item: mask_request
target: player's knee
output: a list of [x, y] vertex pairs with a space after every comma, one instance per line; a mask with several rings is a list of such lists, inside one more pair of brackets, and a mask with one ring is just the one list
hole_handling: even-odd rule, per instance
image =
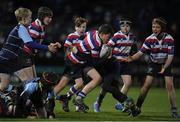
[[168, 91], [172, 91], [174, 87], [173, 83], [172, 82], [170, 83], [166, 83], [166, 88]]
[[129, 88], [131, 86], [132, 82], [127, 82], [123, 85], [127, 88]]
[[79, 89], [81, 89], [83, 86], [83, 82], [77, 82], [76, 84], [76, 88]]
[[102, 77], [100, 75], [96, 74], [92, 79], [94, 81], [96, 82], [94, 83], [100, 83], [102, 81]]
[[102, 77], [99, 75], [97, 75], [96, 79], [99, 83], [100, 82], [102, 81]]

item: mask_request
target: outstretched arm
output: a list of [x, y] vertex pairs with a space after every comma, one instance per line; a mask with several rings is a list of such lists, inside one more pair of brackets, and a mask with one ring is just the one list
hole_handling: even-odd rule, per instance
[[59, 42], [53, 43], [52, 43], [49, 45], [45, 45], [38, 43], [34, 41], [33, 40], [29, 34], [26, 28], [22, 25], [20, 25], [18, 32], [19, 36], [23, 41], [26, 45], [26, 46], [34, 49], [43, 50], [49, 50], [51, 52], [57, 52], [58, 48], [62, 47], [61, 46]]
[[138, 51], [138, 52], [133, 55], [134, 56], [129, 56], [128, 58], [128, 62], [131, 62], [140, 58], [143, 54], [141, 51]]

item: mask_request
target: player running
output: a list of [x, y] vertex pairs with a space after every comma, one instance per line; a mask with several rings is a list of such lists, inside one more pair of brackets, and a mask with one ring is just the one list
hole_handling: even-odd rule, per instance
[[[133, 34], [130, 31], [132, 23], [129, 19], [125, 18], [123, 18], [122, 20], [121, 18], [119, 25], [120, 23], [120, 30], [114, 34], [114, 35], [107, 44], [109, 47], [113, 48], [112, 52], [112, 56], [116, 58], [120, 67], [119, 68], [119, 74], [117, 75], [120, 75], [122, 79], [123, 83], [124, 83], [122, 88], [121, 91], [123, 94], [127, 95], [130, 85], [131, 87], [132, 82], [132, 78], [131, 77], [132, 73], [131, 69], [132, 67], [131, 65], [133, 64], [125, 62], [123, 59], [128, 57], [129, 56], [132, 49], [131, 49], [134, 44], [135, 46], [135, 38]], [[94, 112], [100, 112], [100, 107], [104, 98], [106, 94], [106, 93], [102, 88], [98, 97], [96, 101], [93, 105], [94, 109]], [[123, 104], [119, 103], [114, 107], [117, 109], [123, 110]], [[118, 86], [118, 83], [117, 84]]]

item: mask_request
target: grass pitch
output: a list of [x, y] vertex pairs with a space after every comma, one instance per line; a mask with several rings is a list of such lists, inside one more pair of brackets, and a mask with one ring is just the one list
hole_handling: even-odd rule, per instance
[[[55, 111], [56, 113], [56, 120], [67, 121], [135, 121], [174, 121], [179, 120], [180, 122], [180, 119], [175, 119], [171, 118], [169, 101], [168, 100], [166, 89], [162, 88], [151, 88], [149, 92], [147, 98], [146, 98], [142, 108], [142, 113], [137, 117], [130, 117], [126, 114], [128, 113], [123, 113], [120, 111], [115, 110], [114, 105], [116, 104], [116, 100], [110, 95], [112, 94], [107, 94], [102, 104], [100, 113], [94, 113], [93, 110], [93, 104], [100, 90], [98, 86], [97, 88], [88, 95], [85, 99], [85, 103], [89, 106], [90, 110], [86, 113], [79, 113], [75, 112], [75, 108], [72, 103], [71, 101], [70, 104], [70, 108], [71, 112], [65, 113], [61, 108], [61, 106], [58, 101], [57, 104]], [[132, 87], [130, 90], [128, 95], [135, 99], [136, 100], [138, 96], [140, 88], [138, 87]], [[180, 108], [180, 89], [176, 89], [177, 103], [178, 108]]]
[[[85, 99], [85, 103], [89, 106], [90, 109], [89, 109], [88, 113], [81, 113], [75, 112], [75, 108], [71, 100], [69, 104], [70, 106], [70, 112], [63, 112], [61, 105], [58, 100], [57, 102], [56, 100], [55, 114], [56, 112], [56, 119], [52, 120], [53, 121], [180, 121], [180, 119], [175, 119], [171, 118], [169, 102], [168, 99], [166, 89], [162, 88], [151, 88], [145, 101], [142, 108], [142, 112], [139, 116], [135, 117], [130, 117], [126, 114], [128, 113], [123, 113], [120, 111], [115, 110], [114, 105], [116, 104], [116, 100], [112, 98], [111, 94], [107, 94], [102, 104], [100, 113], [95, 113], [93, 112], [93, 108], [92, 106], [94, 102], [95, 101], [100, 89], [98, 87], [92, 91]], [[132, 87], [130, 90], [128, 95], [135, 99], [136, 100], [138, 96], [140, 88], [138, 87]], [[177, 103], [178, 108], [180, 109], [180, 89], [176, 89]], [[18, 121], [28, 121], [28, 119], [7, 119], [9, 118], [4, 119], [0, 118], [0, 121], [8, 120], [11, 121], [15, 120]], [[69, 87], [62, 92], [65, 93], [68, 89]], [[36, 119], [37, 121], [41, 121], [41, 120], [42, 119]], [[42, 121], [49, 121], [50, 120], [45, 120], [43, 119]], [[180, 110], [177, 111], [180, 113]], [[31, 120], [29, 121], [33, 121], [35, 120]]]

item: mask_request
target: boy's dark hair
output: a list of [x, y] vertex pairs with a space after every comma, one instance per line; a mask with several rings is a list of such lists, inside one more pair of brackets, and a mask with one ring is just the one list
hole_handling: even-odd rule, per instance
[[87, 23], [89, 21], [87, 19], [80, 17], [75, 16], [74, 19], [74, 23], [76, 27], [78, 27], [83, 23]]
[[101, 25], [98, 29], [99, 34], [110, 34], [112, 37], [113, 33], [113, 29], [112, 26], [111, 26], [107, 24], [102, 24], [104, 25]]
[[53, 13], [51, 9], [47, 7], [40, 7], [38, 10], [38, 15], [37, 16], [40, 21], [43, 21], [44, 17], [48, 16], [51, 17], [53, 16]]
[[167, 22], [164, 18], [160, 17], [156, 17], [158, 18], [154, 18], [152, 22], [152, 24], [155, 23], [159, 24], [161, 26], [161, 30], [162, 32], [166, 31], [166, 28]]

